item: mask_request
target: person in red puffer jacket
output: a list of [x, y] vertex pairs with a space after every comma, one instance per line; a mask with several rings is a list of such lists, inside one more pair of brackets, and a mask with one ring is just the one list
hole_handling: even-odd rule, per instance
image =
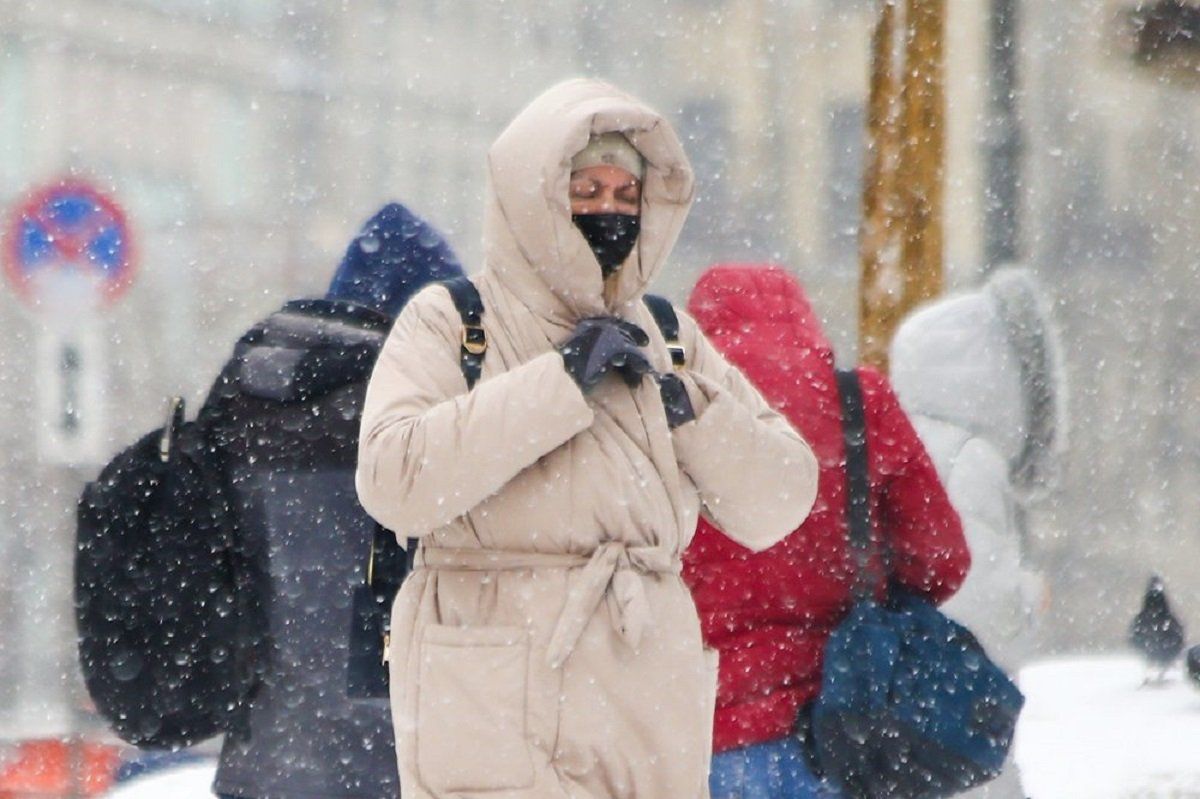
[[[824, 644], [851, 604], [852, 563], [847, 548], [845, 468], [840, 409], [832, 349], [798, 281], [781, 267], [726, 264], [712, 267], [700, 277], [687, 306], [705, 335], [799, 431], [817, 455], [820, 469], [817, 500], [804, 523], [780, 543], [758, 554], [741, 547], [703, 518], [684, 558], [684, 576], [694, 595], [706, 644], [720, 652], [720, 672], [714, 724], [714, 759], [710, 781], [713, 799], [838, 796], [808, 769], [796, 731], [803, 709], [819, 693]], [[966, 575], [971, 560], [959, 519], [922, 444], [885, 377], [871, 368], [858, 368], [864, 398], [873, 520], [891, 559], [892, 579], [904, 588], [940, 603], [954, 594]]]

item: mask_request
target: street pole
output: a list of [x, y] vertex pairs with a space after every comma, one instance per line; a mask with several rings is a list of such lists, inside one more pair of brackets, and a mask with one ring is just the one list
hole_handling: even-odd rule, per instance
[[901, 167], [898, 174], [901, 211], [905, 224], [901, 261], [905, 278], [905, 289], [897, 322], [916, 305], [941, 294], [943, 280], [943, 228], [944, 178], [946, 154], [944, 74], [946, 0], [908, 0], [906, 26], [905, 73], [902, 94], [903, 141]]
[[1018, 104], [1019, 78], [1017, 63], [1018, 0], [992, 0], [989, 28], [989, 71], [990, 75], [989, 120], [987, 137], [984, 258], [986, 271], [1020, 260], [1020, 197], [1022, 141]]
[[[898, 88], [900, 109], [893, 115], [883, 98], [896, 96], [894, 35], [898, 0], [882, 0], [874, 41], [871, 107], [868, 132], [872, 162], [864, 192], [864, 212], [860, 330], [860, 361], [887, 371], [887, 350], [897, 325], [915, 306], [940, 294], [943, 283], [943, 216], [945, 164], [945, 106], [944, 73], [946, 0], [906, 0], [903, 24], [903, 66]], [[894, 169], [889, 168], [887, 152], [895, 146], [899, 159]], [[892, 117], [896, 119], [896, 131], [890, 131]]]
[[864, 177], [862, 230], [860, 234], [859, 361], [877, 367], [886, 367], [887, 344], [893, 326], [892, 313], [902, 282], [899, 258], [901, 226], [897, 212], [895, 186], [900, 157], [899, 122], [900, 101], [895, 49], [898, 11], [895, 0], [883, 0], [873, 34], [871, 45], [872, 68], [867, 113], [867, 160]]

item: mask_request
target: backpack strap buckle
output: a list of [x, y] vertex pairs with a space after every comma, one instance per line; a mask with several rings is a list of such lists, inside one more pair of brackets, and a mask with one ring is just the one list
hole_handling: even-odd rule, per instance
[[483, 357], [487, 349], [487, 339], [482, 323], [484, 308], [482, 300], [477, 289], [471, 281], [464, 276], [446, 281], [442, 284], [448, 291], [460, 316], [462, 323], [460, 358], [460, 366], [469, 391], [481, 377]]
[[487, 341], [485, 333], [481, 325], [464, 323], [461, 336], [461, 345], [464, 352], [473, 356], [481, 356], [487, 351]]
[[667, 348], [670, 355], [673, 366], [675, 370], [680, 370], [686, 366], [686, 349], [677, 341], [667, 341]]

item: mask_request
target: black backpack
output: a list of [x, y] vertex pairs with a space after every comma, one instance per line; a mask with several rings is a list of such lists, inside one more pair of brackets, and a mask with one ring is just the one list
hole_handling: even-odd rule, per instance
[[185, 423], [183, 401], [177, 398], [170, 405], [167, 423], [117, 455], [83, 492], [78, 504], [74, 583], [79, 655], [86, 687], [98, 711], [121, 739], [143, 748], [182, 748], [222, 732], [234, 732], [255, 684], [253, 630], [258, 629], [244, 591], [238, 591], [242, 570], [230, 525], [231, 516], [213, 446], [207, 441], [204, 419]]
[[[389, 644], [389, 629], [391, 604], [401, 584], [411, 569], [419, 541], [410, 537], [402, 548], [395, 535], [382, 527], [378, 527], [366, 564], [364, 584], [357, 589], [354, 600], [354, 628], [348, 674], [348, 683], [351, 696], [387, 696], [389, 680], [385, 659]], [[479, 379], [488, 346], [482, 323], [484, 305], [477, 289], [467, 276], [442, 282], [450, 294], [463, 324], [460, 349], [460, 366], [469, 391]], [[647, 294], [642, 297], [665, 341], [675, 369], [686, 365], [686, 353], [679, 341], [680, 324], [673, 306], [665, 297]]]

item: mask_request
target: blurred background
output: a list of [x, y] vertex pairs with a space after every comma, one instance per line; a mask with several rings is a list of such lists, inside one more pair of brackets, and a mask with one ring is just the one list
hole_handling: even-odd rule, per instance
[[[240, 333], [288, 298], [321, 293], [358, 226], [386, 200], [401, 200], [444, 232], [470, 270], [478, 269], [486, 149], [512, 116], [545, 87], [574, 74], [605, 77], [672, 117], [698, 174], [699, 197], [660, 289], [681, 302], [697, 272], [716, 260], [776, 261], [803, 279], [846, 364], [856, 360], [859, 254], [873, 0], [131, 0], [0, 0], [0, 211], [8, 257], [17, 258], [12, 222], [36, 203], [39, 189], [71, 179], [105, 194], [125, 221], [130, 259], [108, 301], [98, 306], [28, 287], [10, 269], [0, 287], [0, 740], [57, 736], [83, 729], [88, 714], [76, 674], [70, 589], [75, 499], [112, 454], [161, 422], [164, 398], [178, 393], [197, 405]], [[1032, 556], [1051, 576], [1052, 604], [1041, 638], [1045, 653], [1119, 650], [1150, 572], [1162, 573], [1180, 616], [1200, 627], [1200, 223], [1200, 12], [1183, 0], [1158, 2], [1163, 29], [1138, 23], [1134, 0], [954, 0], [947, 9], [945, 238], [946, 290], [977, 286], [992, 269], [1014, 262], [1031, 267], [1047, 288], [1063, 337], [1070, 384], [1071, 445], [1064, 486], [1030, 518]]]

